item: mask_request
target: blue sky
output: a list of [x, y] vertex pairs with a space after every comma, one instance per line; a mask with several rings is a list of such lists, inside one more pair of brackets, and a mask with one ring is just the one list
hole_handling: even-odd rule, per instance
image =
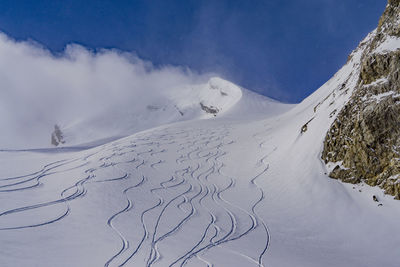
[[76, 0], [56, 1], [24, 0], [16, 1], [2, 0], [0, 11], [0, 30], [16, 40], [32, 39], [54, 52], [61, 52], [68, 43], [78, 43], [91, 49], [112, 48], [134, 52], [140, 57], [161, 66], [169, 64], [186, 66], [198, 72], [214, 72], [244, 87], [285, 102], [299, 102], [315, 90], [332, 76], [346, 61], [348, 55], [367, 34], [375, 28], [386, 4], [386, 0], [271, 0], [257, 1], [215, 0], [204, 1], [196, 0], [157, 0], [127, 1], [123, 0], [105, 1]]

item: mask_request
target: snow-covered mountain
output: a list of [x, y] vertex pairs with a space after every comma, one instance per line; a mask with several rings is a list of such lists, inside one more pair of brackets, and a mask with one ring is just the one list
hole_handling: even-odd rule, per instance
[[[66, 140], [72, 144], [103, 139], [101, 145], [72, 146], [20, 151], [0, 151], [0, 264], [4, 266], [283, 266], [398, 266], [400, 238], [397, 234], [400, 215], [400, 202], [387, 195], [378, 187], [372, 187], [366, 184], [345, 184], [327, 176], [338, 166], [343, 169], [349, 168], [346, 163], [329, 160], [327, 164], [321, 159], [329, 145], [333, 126], [348, 119], [342, 115], [347, 106], [351, 106], [360, 89], [371, 88], [360, 84], [360, 78], [363, 74], [365, 58], [379, 33], [379, 28], [367, 36], [350, 56], [348, 62], [324, 85], [298, 105], [283, 104], [251, 92], [218, 78], [211, 79], [207, 84], [190, 86], [169, 91], [168, 101], [145, 103], [140, 111], [130, 116], [119, 113], [105, 113], [62, 127]], [[385, 14], [399, 14], [391, 8], [399, 6], [400, 2], [391, 0]], [[130, 132], [134, 134], [109, 142], [103, 140]], [[397, 51], [400, 46], [391, 41], [390, 47], [390, 51]], [[364, 102], [377, 97], [369, 93]], [[344, 133], [336, 138], [348, 138]]]
[[91, 117], [88, 118], [84, 116], [75, 121], [64, 126], [63, 131], [65, 135], [66, 144], [73, 145], [91, 142], [98, 140], [102, 141], [111, 137], [114, 139], [161, 125], [187, 120], [207, 118], [220, 115], [227, 111], [239, 101], [242, 95], [241, 89], [237, 86], [227, 81], [214, 77], [204, 84], [192, 85], [184, 85], [180, 87], [171, 89], [163, 92], [162, 97], [158, 96], [147, 99], [143, 103], [140, 98], [136, 99], [130, 99], [117, 107], [113, 107], [109, 110], [105, 109]]

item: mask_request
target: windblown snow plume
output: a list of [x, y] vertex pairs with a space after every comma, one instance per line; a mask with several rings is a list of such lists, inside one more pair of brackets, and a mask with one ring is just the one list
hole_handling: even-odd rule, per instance
[[[207, 106], [207, 99], [213, 99], [217, 96], [222, 99], [240, 99], [240, 89], [235, 87], [233, 96], [227, 92], [211, 90], [215, 84], [222, 83], [215, 80], [199, 89], [192, 86], [207, 82], [210, 76], [193, 73], [188, 69], [170, 66], [156, 67], [149, 62], [139, 59], [136, 55], [115, 50], [90, 51], [80, 45], [68, 45], [62, 54], [56, 55], [32, 42], [17, 42], [0, 33], [0, 124], [2, 130], [0, 142], [0, 148], [9, 148], [50, 146], [50, 136], [55, 124], [60, 125], [61, 130], [66, 133], [66, 140], [69, 144], [96, 140], [100, 138], [127, 134], [163, 123], [181, 120], [187, 115], [184, 109], [190, 107], [192, 116], [194, 107], [197, 112], [202, 112], [200, 102]], [[185, 89], [197, 89], [189, 103], [186, 97], [184, 103], [174, 101], [180, 99], [179, 95], [188, 95], [191, 91]], [[159, 120], [151, 119], [149, 113]], [[211, 94], [203, 93], [206, 88]]]

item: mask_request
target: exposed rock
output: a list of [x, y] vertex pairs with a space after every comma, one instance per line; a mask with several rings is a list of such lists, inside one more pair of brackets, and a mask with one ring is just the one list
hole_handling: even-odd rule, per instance
[[372, 186], [379, 186], [384, 189], [385, 193], [392, 195], [400, 200], [400, 73], [400, 50], [395, 50], [384, 53], [379, 53], [375, 50], [387, 38], [400, 37], [400, 0], [389, 0], [388, 5], [380, 21], [374, 37], [369, 44], [362, 57], [359, 80], [349, 101], [338, 114], [325, 139], [322, 159], [326, 162], [341, 162], [344, 168], [336, 167], [329, 175], [330, 177], [351, 183], [365, 182]]
[[65, 142], [63, 134], [59, 126], [57, 124], [54, 126], [54, 130], [51, 136], [51, 143], [52, 145], [57, 146], [61, 144], [64, 144]]
[[305, 133], [307, 131], [308, 127], [308, 124], [315, 118], [313, 118], [311, 119], [303, 125], [301, 129], [301, 133]]
[[378, 32], [382, 34], [382, 35], [386, 33], [387, 34], [400, 37], [400, 26], [399, 22], [400, 16], [400, 0], [389, 0], [386, 8], [381, 18], [380, 19], [378, 26]]
[[200, 105], [202, 110], [203, 110], [208, 113], [213, 114], [215, 117], [216, 115], [219, 111], [219, 110], [217, 107], [209, 106], [204, 105], [201, 101]]

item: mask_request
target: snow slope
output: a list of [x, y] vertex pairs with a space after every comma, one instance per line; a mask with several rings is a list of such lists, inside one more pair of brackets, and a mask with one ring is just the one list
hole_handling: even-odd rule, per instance
[[[0, 152], [0, 266], [335, 266], [398, 266], [400, 236], [396, 234], [400, 217], [400, 203], [382, 195], [378, 189], [361, 186], [355, 188], [327, 178], [325, 168], [319, 158], [324, 134], [333, 118], [332, 111], [344, 104], [348, 95], [339, 90], [346, 79], [354, 83], [352, 70], [356, 69], [360, 51], [355, 51], [351, 61], [318, 91], [297, 106], [281, 104], [245, 90], [233, 101], [219, 106], [225, 113], [214, 118], [189, 120], [148, 129], [125, 138], [90, 148], [82, 147]], [[196, 103], [204, 97], [202, 91], [191, 102], [183, 95], [175, 100], [184, 111], [190, 110], [190, 103]], [[377, 195], [383, 205], [379, 207], [372, 199], [372, 194]], [[301, 133], [302, 126], [309, 121], [307, 132]]]
[[[160, 94], [156, 95], [150, 92], [143, 95], [133, 97], [115, 96], [110, 105], [106, 105], [94, 114], [89, 112], [72, 115], [54, 122], [59, 125], [64, 136], [65, 145], [71, 146], [89, 143], [103, 143], [110, 140], [114, 140], [140, 131], [169, 123], [193, 119], [209, 118], [215, 115], [207, 112], [201, 106], [215, 108], [217, 117], [235, 105], [241, 99], [242, 91], [238, 86], [219, 78], [215, 77], [203, 84], [184, 84], [174, 87], [165, 87]], [[38, 130], [34, 127], [28, 131], [4, 122], [5, 135], [0, 142], [0, 149], [18, 149], [51, 147], [50, 138], [54, 125], [41, 126]], [[27, 123], [24, 127], [31, 127]], [[32, 131], [33, 135], [27, 132]], [[12, 136], [7, 137], [7, 133]]]
[[217, 115], [223, 114], [238, 102], [242, 95], [241, 89], [237, 86], [227, 81], [214, 77], [204, 84], [190, 85], [183, 85], [177, 88], [171, 88], [165, 91], [160, 95], [147, 98], [144, 104], [140, 98], [134, 99], [130, 99], [126, 101], [120, 106], [111, 110], [106, 109], [93, 117], [82, 117], [75, 121], [64, 126], [63, 131], [65, 134], [67, 144], [74, 145], [85, 143], [112, 137], [115, 139], [164, 124], [193, 119], [209, 118], [214, 115], [203, 110], [201, 104], [208, 107], [213, 107], [217, 109]]
[[[382, 194], [381, 190], [363, 185], [352, 186], [328, 178], [326, 168], [320, 159], [324, 137], [338, 112], [349, 99], [358, 77], [362, 52], [376, 32], [372, 32], [352, 54], [346, 65], [330, 80], [313, 94], [298, 105], [283, 104], [247, 91], [220, 79], [212, 79], [207, 84], [171, 91], [168, 100], [155, 103], [140, 117], [101, 115], [102, 121], [95, 117], [65, 128], [66, 136], [78, 144], [80, 140], [95, 140], [99, 138], [114, 138], [118, 131], [139, 131], [132, 135], [114, 141], [50, 149], [0, 150], [0, 266], [279, 266], [398, 266], [400, 238], [397, 234], [400, 220], [400, 202]], [[217, 116], [205, 112], [199, 103], [211, 108], [218, 108]], [[105, 128], [91, 135], [90, 128], [97, 123]], [[379, 198], [379, 203], [372, 201], [373, 194]], [[146, 122], [139, 126], [131, 122]]]

